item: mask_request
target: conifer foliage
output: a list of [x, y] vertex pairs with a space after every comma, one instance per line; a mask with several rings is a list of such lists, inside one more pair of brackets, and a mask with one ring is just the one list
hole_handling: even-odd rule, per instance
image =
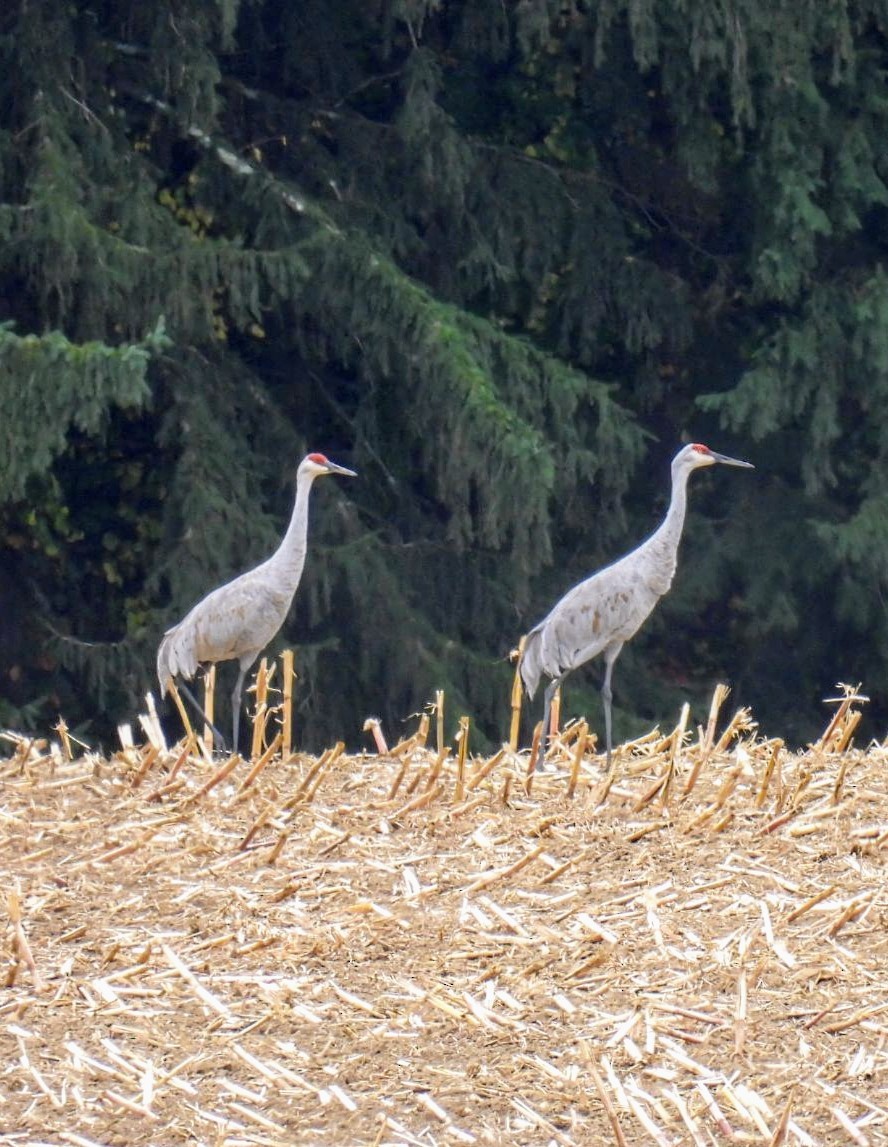
[[[512, 644], [570, 582], [639, 541], [652, 526], [667, 494], [668, 460], [685, 433], [748, 456], [764, 471], [741, 490], [702, 480], [676, 593], [626, 660], [623, 732], [726, 675], [778, 733], [803, 737], [836, 676], [872, 681], [884, 677], [883, 538], [887, 292], [884, 274], [886, 4], [745, 1], [730, 8], [640, 0], [552, 4], [545, 0], [305, 0], [301, 4], [12, 1], [0, 15], [0, 515], [3, 547], [0, 717], [27, 721], [59, 710], [105, 735], [152, 684], [153, 654], [162, 629], [211, 587], [264, 556], [276, 543], [290, 508], [295, 467], [307, 447], [356, 467], [359, 481], [318, 494], [300, 599], [280, 640], [297, 645], [302, 740], [311, 748], [342, 735], [357, 744], [362, 717], [378, 712], [392, 729], [443, 688], [453, 715], [469, 711], [491, 741], [503, 736]], [[818, 562], [786, 560], [808, 550]]]

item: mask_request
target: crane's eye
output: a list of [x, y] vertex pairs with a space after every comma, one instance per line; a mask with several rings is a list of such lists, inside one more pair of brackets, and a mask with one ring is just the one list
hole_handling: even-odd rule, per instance
[[693, 451], [706, 455], [713, 453], [708, 447], [702, 444], [695, 443], [692, 447]]
[[308, 455], [309, 460], [318, 465], [328, 465], [328, 460], [323, 454], [317, 453], [312, 453]]

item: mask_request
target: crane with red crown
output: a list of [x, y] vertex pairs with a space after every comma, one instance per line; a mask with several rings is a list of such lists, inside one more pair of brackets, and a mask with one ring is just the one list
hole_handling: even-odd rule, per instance
[[[191, 680], [200, 665], [234, 659], [239, 662], [239, 673], [231, 696], [232, 714], [232, 750], [237, 751], [242, 690], [246, 673], [262, 650], [281, 628], [301, 579], [306, 555], [309, 495], [315, 478], [329, 474], [356, 476], [355, 472], [333, 462], [320, 453], [309, 453], [297, 469], [296, 497], [289, 525], [278, 549], [263, 563], [215, 589], [195, 605], [179, 623], [167, 630], [160, 644], [157, 657], [157, 671], [162, 697], [175, 677]], [[192, 705], [201, 710], [195, 699], [183, 682], [181, 689]]]
[[674, 457], [671, 467], [671, 499], [665, 518], [657, 530], [630, 553], [574, 586], [561, 598], [546, 617], [527, 634], [519, 668], [524, 687], [532, 700], [542, 676], [550, 679], [544, 694], [544, 720], [534, 767], [539, 770], [544, 756], [554, 694], [568, 673], [603, 652], [605, 667], [602, 689], [608, 770], [612, 755], [612, 669], [625, 643], [634, 636], [662, 596], [668, 592], [676, 569], [678, 548], [685, 519], [688, 479], [692, 471], [718, 463], [753, 469], [750, 463], [718, 454], [699, 442], [684, 447]]

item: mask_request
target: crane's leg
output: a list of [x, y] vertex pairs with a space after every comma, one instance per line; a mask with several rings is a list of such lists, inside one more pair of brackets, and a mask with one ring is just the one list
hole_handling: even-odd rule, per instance
[[555, 694], [563, 681], [563, 676], [552, 680], [547, 686], [544, 694], [543, 725], [539, 741], [537, 756], [534, 766], [534, 771], [541, 771], [551, 727], [552, 706]]
[[238, 752], [238, 742], [242, 689], [249, 664], [240, 666], [238, 676], [231, 696], [232, 718], [233, 727], [232, 736], [232, 752]]
[[177, 684], [178, 691], [182, 694], [192, 707], [195, 713], [203, 723], [208, 725], [214, 737], [214, 743], [220, 750], [224, 752], [226, 748], [225, 739], [213, 723], [207, 722], [203, 708], [183, 680], [179, 680]]
[[612, 755], [612, 689], [611, 685], [613, 666], [622, 648], [622, 643], [614, 647], [608, 648], [605, 654], [605, 671], [601, 694], [603, 702], [605, 721], [606, 747], [607, 756], [606, 763], [608, 772], [610, 771]]

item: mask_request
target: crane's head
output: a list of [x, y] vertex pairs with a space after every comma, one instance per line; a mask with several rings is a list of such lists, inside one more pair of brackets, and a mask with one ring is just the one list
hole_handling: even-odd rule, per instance
[[320, 453], [309, 453], [302, 461], [298, 469], [298, 474], [308, 476], [312, 478], [327, 474], [337, 474], [345, 476], [357, 476], [356, 472], [336, 464]]
[[684, 447], [678, 452], [673, 461], [673, 469], [685, 470], [689, 472], [698, 468], [709, 466], [717, 463], [746, 468], [754, 468], [750, 463], [723, 455], [713, 451], [708, 447], [699, 443], [692, 443]]

